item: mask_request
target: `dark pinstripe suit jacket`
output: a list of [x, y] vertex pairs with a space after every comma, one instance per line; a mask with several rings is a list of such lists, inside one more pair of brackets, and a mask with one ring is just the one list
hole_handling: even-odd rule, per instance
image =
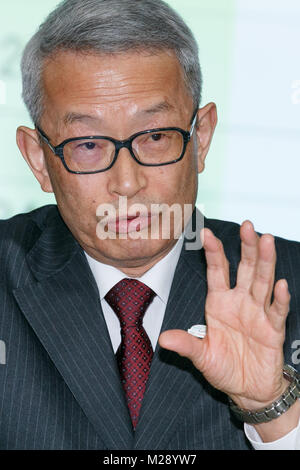
[[[138, 449], [183, 450], [206, 449], [246, 449], [250, 447], [244, 435], [243, 428], [230, 414], [224, 394], [212, 388], [188, 360], [157, 346], [136, 432], [132, 433], [129, 415], [125, 401], [110, 340], [101, 308], [97, 286], [81, 248], [63, 222], [55, 205], [45, 207], [0, 223], [0, 339], [6, 343], [6, 365], [0, 365], [0, 449]], [[206, 293], [206, 266], [203, 251], [187, 251], [183, 249], [176, 270], [162, 329], [179, 328], [186, 330], [193, 324], [204, 322], [204, 308]], [[291, 309], [288, 320], [285, 348], [286, 360], [291, 364], [292, 342], [300, 337], [300, 244], [277, 239], [278, 260], [276, 278], [287, 278], [292, 295]], [[206, 224], [223, 242], [231, 267], [231, 277], [233, 284], [240, 254], [239, 225], [213, 220], [206, 220]]]

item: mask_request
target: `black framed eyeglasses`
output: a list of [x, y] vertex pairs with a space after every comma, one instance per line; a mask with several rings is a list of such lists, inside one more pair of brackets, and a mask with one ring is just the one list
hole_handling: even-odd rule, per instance
[[57, 146], [52, 145], [48, 136], [37, 126], [35, 126], [42, 140], [47, 144], [54, 154], [60, 158], [64, 166], [68, 172], [76, 174], [92, 174], [107, 171], [113, 166], [117, 159], [120, 149], [124, 147], [128, 149], [132, 157], [138, 164], [151, 167], [167, 165], [175, 163], [181, 160], [185, 156], [186, 149], [194, 130], [197, 118], [197, 109], [193, 115], [190, 130], [186, 131], [180, 128], [174, 127], [159, 128], [147, 130], [136, 133], [127, 139], [122, 141], [106, 136], [92, 136], [69, 138]]

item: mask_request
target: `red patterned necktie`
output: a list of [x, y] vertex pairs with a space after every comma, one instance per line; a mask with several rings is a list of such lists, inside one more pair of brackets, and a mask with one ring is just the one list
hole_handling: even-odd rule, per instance
[[156, 294], [147, 286], [141, 282], [135, 279], [124, 279], [119, 282], [106, 294], [105, 298], [118, 317], [121, 325], [121, 343], [116, 355], [121, 378], [122, 385], [125, 393], [134, 430], [137, 424], [152, 359], [153, 355], [153, 349], [149, 338], [142, 324], [144, 315], [148, 307]]

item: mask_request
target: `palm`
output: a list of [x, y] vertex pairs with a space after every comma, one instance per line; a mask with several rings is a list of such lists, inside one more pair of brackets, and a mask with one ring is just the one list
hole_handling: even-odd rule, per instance
[[273, 238], [269, 236], [257, 237], [251, 224], [247, 223], [241, 227], [242, 255], [237, 275], [236, 286], [231, 289], [229, 285], [229, 270], [221, 242], [217, 240], [211, 232], [207, 231], [204, 245], [207, 261], [207, 273], [208, 291], [205, 309], [207, 332], [205, 339], [201, 340], [183, 332], [173, 333], [167, 332], [162, 335], [161, 345], [187, 356], [214, 387], [241, 401], [269, 402], [278, 392], [282, 384], [283, 347], [286, 315], [288, 311], [289, 297], [286, 281], [278, 281], [275, 286], [273, 304], [269, 305], [273, 289], [275, 264], [276, 257]]
[[206, 304], [206, 316], [209, 335], [204, 341], [203, 347], [205, 351], [203, 355], [204, 359], [201, 365], [201, 369], [208, 381], [218, 389], [225, 390], [229, 394], [244, 396], [259, 399], [258, 392], [265, 393], [266, 387], [270, 385], [270, 381], [274, 374], [274, 370], [280, 368], [282, 341], [282, 334], [274, 329], [266, 315], [258, 307], [254, 307], [251, 295], [240, 293], [235, 288], [224, 293], [214, 292], [209, 293]]

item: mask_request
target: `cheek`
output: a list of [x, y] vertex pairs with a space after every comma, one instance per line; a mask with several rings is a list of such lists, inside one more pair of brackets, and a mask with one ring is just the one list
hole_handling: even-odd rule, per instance
[[101, 190], [104, 186], [103, 183], [99, 183], [94, 175], [75, 175], [67, 171], [64, 167], [61, 161], [51, 159], [47, 161], [47, 166], [48, 172], [55, 195], [58, 206], [62, 212], [71, 214], [80, 213], [81, 218], [84, 218], [92, 213], [96, 213], [97, 202], [101, 197]]
[[181, 162], [176, 163], [168, 168], [166, 167], [162, 170], [161, 179], [161, 188], [163, 188], [163, 196], [165, 196], [166, 200], [172, 202], [170, 199], [179, 203], [193, 203], [197, 189], [198, 179], [197, 166], [197, 162], [193, 155], [187, 154]]

